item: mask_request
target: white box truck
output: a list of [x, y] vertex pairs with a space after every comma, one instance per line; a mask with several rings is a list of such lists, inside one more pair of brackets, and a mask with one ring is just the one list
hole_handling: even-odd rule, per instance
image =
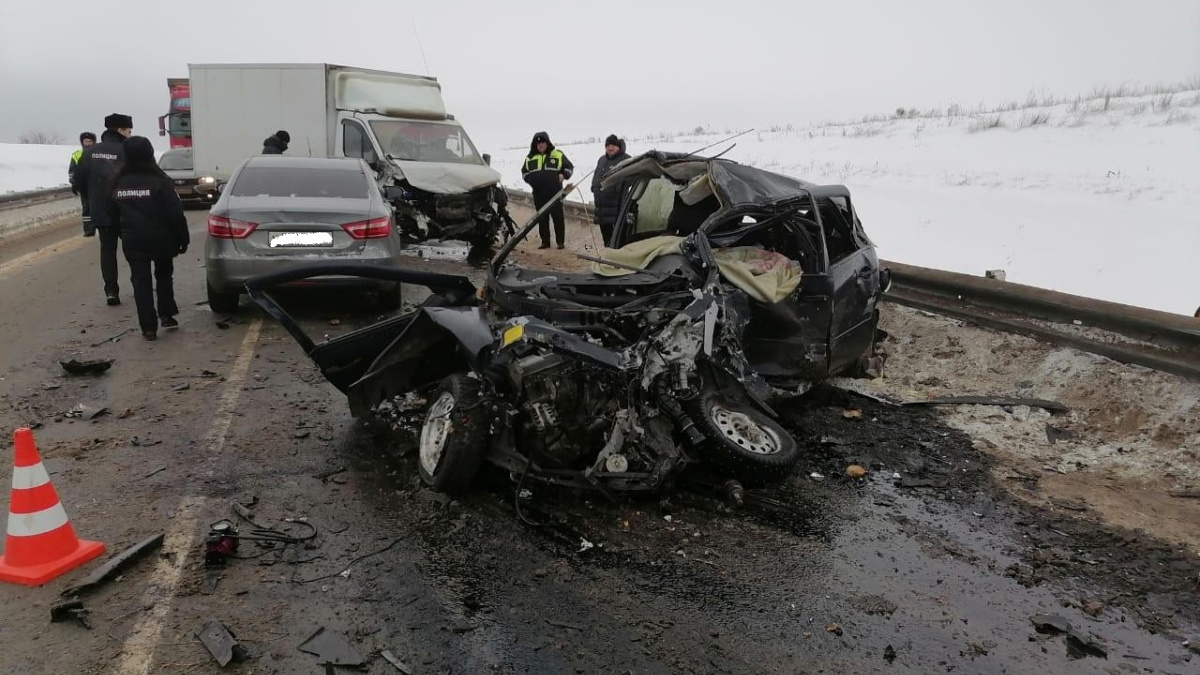
[[507, 195], [499, 184], [501, 176], [477, 150], [459, 122], [446, 112], [437, 78], [322, 64], [190, 64], [192, 141], [196, 170], [224, 181], [243, 160], [262, 151], [263, 140], [278, 130], [286, 130], [291, 138], [286, 155], [363, 158], [376, 171], [381, 188], [394, 208], [401, 233], [411, 240], [465, 239], [474, 244], [490, 244], [510, 221], [506, 209]]

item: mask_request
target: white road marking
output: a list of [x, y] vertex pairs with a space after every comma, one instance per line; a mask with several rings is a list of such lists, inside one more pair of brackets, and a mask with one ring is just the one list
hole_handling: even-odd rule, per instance
[[0, 264], [0, 279], [3, 279], [30, 266], [38, 264], [46, 258], [75, 250], [91, 242], [97, 242], [99, 237], [85, 238], [80, 235], [39, 249]]
[[[166, 617], [171, 608], [175, 591], [180, 581], [189, 555], [197, 544], [197, 536], [207, 501], [203, 495], [189, 495], [182, 500], [164, 540], [163, 550], [167, 557], [160, 559], [151, 576], [139, 606], [151, 608], [142, 614], [127, 638], [111, 672], [117, 675], [146, 675], [150, 670]], [[217, 410], [202, 445], [207, 454], [200, 478], [203, 482], [212, 477], [222, 452], [247, 373], [253, 360], [254, 350], [262, 325], [261, 319], [255, 319], [249, 326], [225, 386], [218, 399]]]

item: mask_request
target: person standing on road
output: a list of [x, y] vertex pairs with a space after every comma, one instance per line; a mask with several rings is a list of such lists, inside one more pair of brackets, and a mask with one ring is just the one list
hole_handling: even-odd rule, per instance
[[290, 141], [290, 134], [285, 130], [279, 130], [264, 140], [262, 154], [283, 154], [288, 148]]
[[624, 160], [630, 159], [625, 142], [614, 134], [610, 134], [605, 141], [605, 154], [598, 159], [591, 185], [594, 208], [594, 221], [600, 228], [605, 246], [609, 245], [618, 216], [621, 202], [629, 186], [627, 183], [611, 185], [606, 189], [601, 189], [600, 185], [603, 178]]
[[[145, 340], [156, 340], [159, 319], [163, 328], [176, 328], [178, 311], [173, 292], [173, 258], [186, 252], [190, 239], [185, 215], [172, 181], [156, 163], [153, 144], [145, 137], [133, 136], [125, 144], [124, 160], [115, 177], [105, 205], [110, 226], [120, 233], [124, 254], [129, 265], [139, 323]], [[157, 294], [157, 313], [154, 305]]]
[[101, 135], [100, 142], [84, 149], [75, 171], [76, 186], [87, 203], [90, 223], [99, 233], [101, 269], [107, 304], [113, 306], [120, 304], [117, 260], [118, 232], [109, 226], [106, 206], [109, 189], [118, 164], [122, 159], [124, 142], [132, 133], [133, 122], [131, 116], [115, 113], [104, 118], [105, 130]]
[[[541, 130], [533, 136], [530, 149], [522, 168], [523, 180], [531, 186], [535, 209], [539, 209], [551, 200], [565, 185], [565, 181], [571, 177], [574, 167], [568, 158], [551, 143], [547, 133]], [[539, 221], [540, 249], [550, 249], [550, 219], [554, 220], [554, 229], [558, 248], [563, 249], [565, 245], [565, 216], [562, 202], [560, 199]]]
[[96, 135], [91, 132], [82, 132], [79, 137], [81, 148], [72, 153], [68, 169], [68, 180], [73, 194], [80, 197], [82, 213], [83, 228], [85, 237], [95, 236], [95, 228], [91, 226], [89, 205], [85, 195], [79, 189], [76, 185], [75, 172], [84, 150], [96, 143]]

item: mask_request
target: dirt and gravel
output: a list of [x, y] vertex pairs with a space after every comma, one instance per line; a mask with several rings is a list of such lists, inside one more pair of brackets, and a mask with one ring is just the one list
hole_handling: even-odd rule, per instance
[[[101, 303], [94, 246], [81, 246], [4, 267], [23, 251], [0, 258], [1, 422], [5, 429], [32, 423], [53, 479], [78, 532], [118, 551], [159, 531], [170, 534], [163, 549], [84, 599], [94, 628], [49, 623], [49, 607], [96, 564], [39, 588], [0, 587], [0, 671], [40, 673], [212, 673], [221, 672], [192, 633], [213, 617], [234, 631], [250, 656], [227, 673], [322, 673], [316, 658], [296, 648], [321, 627], [348, 639], [373, 673], [1134, 673], [1193, 673], [1200, 669], [1200, 615], [1195, 500], [1167, 496], [1195, 484], [1196, 384], [887, 306], [888, 358], [885, 379], [842, 381], [818, 389], [786, 410], [786, 422], [806, 448], [805, 460], [783, 485], [751, 493], [746, 509], [731, 510], [705, 486], [682, 482], [667, 495], [621, 502], [533, 486], [522, 496], [506, 475], [487, 474], [475, 494], [457, 501], [422, 488], [416, 475], [411, 425], [355, 420], [285, 332], [247, 305], [226, 325], [204, 307], [199, 254], [190, 253], [176, 264], [182, 328], [148, 345], [132, 334], [106, 342], [134, 324], [132, 302], [110, 309]], [[229, 517], [251, 530], [230, 508], [253, 500], [258, 524], [300, 535], [315, 525], [316, 538], [284, 547], [243, 541], [235, 558], [218, 570], [204, 567], [201, 542], [210, 522]], [[368, 301], [317, 293], [286, 298], [306, 329], [316, 337], [354, 329], [380, 317]], [[884, 402], [950, 394], [1021, 395], [1060, 400], [1072, 409], [1060, 415], [997, 407], [903, 407]], [[97, 377], [67, 377], [57, 362], [70, 357], [113, 358], [113, 369]], [[578, 266], [570, 252], [521, 250], [526, 264]], [[1030, 618], [1055, 614], [1072, 623], [1074, 637], [1038, 633]], [[475, 262], [416, 261], [423, 269], [480, 274]], [[65, 415], [80, 402], [110, 410], [90, 421]], [[1073, 658], [1071, 641], [1090, 643], [1105, 654]], [[587, 242], [584, 227], [574, 224], [568, 241]], [[1046, 426], [1067, 430], [1050, 445]], [[403, 671], [381, 657], [384, 649], [403, 663]]]

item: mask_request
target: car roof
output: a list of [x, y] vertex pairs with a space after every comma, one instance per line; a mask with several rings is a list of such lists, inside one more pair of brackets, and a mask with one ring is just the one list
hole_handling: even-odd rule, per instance
[[289, 168], [362, 171], [362, 160], [350, 158], [326, 158], [304, 157], [291, 157], [279, 155], [259, 155], [248, 159], [245, 166], [259, 168]]

